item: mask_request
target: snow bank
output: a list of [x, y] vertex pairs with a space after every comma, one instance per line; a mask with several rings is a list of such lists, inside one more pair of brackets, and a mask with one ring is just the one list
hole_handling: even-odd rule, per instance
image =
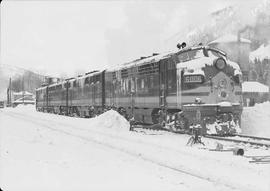
[[94, 120], [93, 123], [98, 127], [110, 128], [125, 129], [125, 130], [129, 129], [129, 122], [121, 115], [117, 112], [113, 110], [110, 110], [100, 115], [93, 119]]
[[[34, 111], [35, 109], [35, 105], [30, 104], [28, 105], [24, 105], [20, 104], [16, 106], [16, 110], [30, 111]], [[8, 109], [13, 109], [14, 111], [14, 108], [5, 108]]]
[[264, 102], [266, 103], [257, 104], [253, 107], [248, 107], [244, 108], [242, 116], [242, 133], [245, 134], [257, 136], [269, 137], [270, 139], [270, 102]]
[[245, 92], [258, 92], [265, 93], [269, 92], [269, 87], [265, 85], [258, 82], [252, 81], [248, 81], [243, 83], [242, 84], [242, 91]]
[[[89, 119], [70, 117], [39, 112], [35, 112], [34, 107], [30, 112], [31, 106], [21, 106], [17, 108], [11, 108], [0, 112], [1, 148], [0, 153], [1, 157], [0, 164], [1, 168], [0, 181], [3, 190], [48, 190], [52, 191], [61, 190], [187, 190], [239, 190], [263, 190], [268, 191], [268, 170], [263, 166], [257, 166], [248, 162], [248, 158], [235, 156], [230, 152], [218, 152], [208, 151], [209, 146], [216, 148], [217, 142], [211, 139], [203, 138], [206, 148], [200, 145], [191, 147], [185, 145], [191, 136], [185, 135], [173, 134], [169, 132], [158, 132], [151, 130], [144, 130], [128, 131], [128, 122], [115, 111], [111, 110], [97, 117]], [[240, 146], [228, 142], [224, 143], [224, 148]], [[183, 173], [177, 173], [170, 169], [186, 172], [201, 178], [196, 178]], [[269, 150], [258, 149], [261, 156], [268, 154]], [[245, 151], [249, 156], [255, 149]]]

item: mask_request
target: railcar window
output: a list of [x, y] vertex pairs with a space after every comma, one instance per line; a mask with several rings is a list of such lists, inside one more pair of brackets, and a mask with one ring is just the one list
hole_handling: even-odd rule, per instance
[[90, 83], [90, 77], [86, 77], [88, 78], [85, 78], [84, 85], [89, 85]]
[[70, 88], [70, 83], [68, 82], [67, 84], [67, 81], [64, 85], [65, 88], [68, 88], [66, 87]]
[[131, 92], [131, 88], [132, 84], [131, 83], [131, 79], [128, 79], [128, 93]]
[[134, 92], [135, 90], [135, 79], [133, 79], [135, 78], [131, 79], [131, 92]]
[[168, 70], [168, 92], [171, 93], [175, 93], [176, 91], [176, 70], [170, 69], [172, 70]]
[[121, 69], [121, 78], [127, 78], [128, 76], [128, 70], [127, 69], [123, 69], [122, 71]]
[[96, 78], [96, 82], [100, 82], [100, 75], [97, 75]]
[[154, 77], [151, 75], [149, 78], [149, 86], [150, 88], [154, 88]]
[[62, 88], [62, 84], [58, 85], [57, 84], [56, 89], [58, 89], [58, 90]]
[[75, 80], [73, 83], [73, 87], [77, 87], [77, 84]]

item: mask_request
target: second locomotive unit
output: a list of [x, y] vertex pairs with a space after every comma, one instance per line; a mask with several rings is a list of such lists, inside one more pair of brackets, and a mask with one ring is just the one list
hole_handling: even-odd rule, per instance
[[238, 64], [227, 59], [226, 54], [218, 49], [211, 48], [207, 46], [197, 46], [195, 47], [182, 48], [176, 51], [162, 54], [154, 54], [148, 57], [141, 57], [141, 58], [114, 68], [98, 71], [89, 72], [82, 76], [65, 80], [65, 81], [44, 86], [36, 90], [36, 107], [38, 111], [49, 112], [59, 114], [74, 115], [82, 117], [91, 117], [103, 112], [105, 109], [114, 108], [127, 116], [132, 116], [136, 122], [140, 123], [169, 125], [172, 130], [184, 130], [195, 124], [200, 124], [204, 133], [213, 134], [222, 134], [235, 133], [239, 132], [241, 119], [242, 107], [241, 72]]

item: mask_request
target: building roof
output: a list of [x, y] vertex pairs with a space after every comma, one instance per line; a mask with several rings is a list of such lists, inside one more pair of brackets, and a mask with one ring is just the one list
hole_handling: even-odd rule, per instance
[[242, 91], [245, 92], [252, 92], [257, 93], [255, 92], [264, 93], [268, 93], [269, 91], [269, 87], [261, 83], [254, 81], [245, 81], [247, 82], [243, 82], [242, 87]]
[[[220, 43], [225, 43], [238, 42], [238, 38], [237, 35], [228, 34], [223, 36], [222, 36], [219, 38], [209, 43], [208, 45]], [[240, 42], [247, 43], [251, 43], [251, 41], [247, 39], [241, 38], [240, 37]]]
[[270, 44], [266, 45], [262, 44], [259, 48], [254, 51], [250, 53], [249, 57], [250, 61], [255, 61], [253, 60], [257, 59], [261, 61], [263, 61], [265, 59], [270, 59]]
[[23, 97], [25, 98], [20, 98], [12, 102], [15, 103], [35, 103], [35, 99], [34, 99], [30, 97]]
[[20, 92], [14, 92], [13, 95], [26, 95], [24, 96], [29, 95], [34, 95], [32, 93], [25, 91], [24, 92], [22, 91]]

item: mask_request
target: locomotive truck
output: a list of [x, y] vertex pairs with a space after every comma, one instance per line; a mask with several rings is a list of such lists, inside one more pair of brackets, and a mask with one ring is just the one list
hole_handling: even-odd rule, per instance
[[111, 68], [101, 71], [94, 71], [78, 77], [67, 79], [61, 82], [46, 85], [36, 90], [36, 109], [39, 111], [83, 117], [92, 117], [101, 113], [108, 108], [112, 108], [116, 109], [126, 116], [132, 117], [137, 123], [150, 124], [159, 124], [166, 127], [169, 124], [170, 129], [177, 131], [185, 130], [194, 125], [200, 124], [204, 134], [230, 134], [239, 132], [240, 128], [242, 108], [242, 93], [241, 82], [242, 74], [238, 64], [227, 59], [226, 55], [223, 51], [205, 46], [195, 46], [191, 47], [180, 48], [175, 51], [143, 57], [133, 61]]

